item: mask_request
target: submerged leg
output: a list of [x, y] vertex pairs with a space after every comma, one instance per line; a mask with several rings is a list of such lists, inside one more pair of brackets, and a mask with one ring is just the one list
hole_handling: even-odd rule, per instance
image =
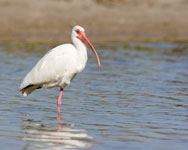
[[57, 103], [57, 105], [61, 105], [62, 94], [63, 92], [63, 88], [60, 88], [60, 91]]

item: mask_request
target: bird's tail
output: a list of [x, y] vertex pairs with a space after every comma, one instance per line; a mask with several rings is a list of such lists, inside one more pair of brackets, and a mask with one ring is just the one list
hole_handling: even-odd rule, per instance
[[38, 85], [28, 85], [28, 86], [20, 90], [24, 96], [27, 96], [31, 93], [36, 89], [38, 89], [42, 87]]

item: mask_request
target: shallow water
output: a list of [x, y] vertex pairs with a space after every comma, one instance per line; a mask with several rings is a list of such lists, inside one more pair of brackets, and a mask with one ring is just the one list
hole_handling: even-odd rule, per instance
[[187, 150], [188, 144], [188, 45], [182, 44], [175, 44], [161, 43], [157, 44], [147, 43], [105, 43], [95, 44], [101, 60], [102, 68], [98, 71], [95, 58], [91, 52], [89, 52], [89, 60], [86, 68], [83, 72], [76, 76], [71, 85], [66, 88], [63, 94], [63, 99], [61, 108], [61, 112], [58, 116], [56, 102], [59, 88], [45, 89], [37, 90], [27, 97], [23, 97], [20, 93], [18, 89], [21, 80], [25, 75], [46, 51], [55, 45], [37, 43], [33, 44], [21, 43], [5, 43], [0, 45], [0, 83], [0, 147], [5, 150], [20, 149], [34, 150], [37, 149], [62, 149], [69, 149], [112, 150], [116, 149], [121, 150], [175, 150], [179, 149], [183, 150]]

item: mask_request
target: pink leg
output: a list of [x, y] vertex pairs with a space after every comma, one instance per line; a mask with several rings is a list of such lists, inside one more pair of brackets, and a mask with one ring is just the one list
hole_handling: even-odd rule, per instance
[[63, 88], [60, 88], [60, 91], [57, 103], [57, 105], [61, 105], [62, 94], [63, 92]]
[[62, 120], [61, 119], [61, 109], [60, 111], [61, 107], [59, 104], [57, 107], [58, 116], [57, 119], [60, 125], [63, 125], [64, 124]]

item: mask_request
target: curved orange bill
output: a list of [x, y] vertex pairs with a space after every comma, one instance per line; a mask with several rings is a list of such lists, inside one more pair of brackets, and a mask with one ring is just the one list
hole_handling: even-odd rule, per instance
[[80, 35], [80, 37], [79, 38], [85, 43], [89, 46], [95, 55], [97, 60], [98, 66], [99, 69], [101, 66], [100, 60], [98, 55], [94, 47], [88, 39], [85, 34], [85, 32], [81, 32]]

